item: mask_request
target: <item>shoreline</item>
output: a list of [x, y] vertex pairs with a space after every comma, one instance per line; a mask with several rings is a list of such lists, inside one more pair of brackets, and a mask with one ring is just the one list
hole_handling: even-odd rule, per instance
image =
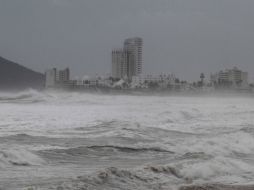
[[56, 88], [58, 89], [43, 89], [42, 92], [61, 92], [80, 93], [84, 93], [108, 95], [121, 95], [142, 96], [161, 96], [165, 97], [166, 96], [191, 97], [243, 97], [254, 97], [254, 92], [252, 91], [246, 91], [228, 90], [224, 90], [204, 91], [174, 91], [165, 89], [159, 89], [155, 90], [149, 89], [120, 89], [100, 88], [76, 89], [75, 89]]

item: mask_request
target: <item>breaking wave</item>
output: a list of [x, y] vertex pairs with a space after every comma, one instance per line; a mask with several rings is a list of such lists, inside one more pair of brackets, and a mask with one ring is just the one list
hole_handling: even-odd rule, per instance
[[168, 183], [170, 181], [180, 182], [184, 182], [188, 183], [188, 179], [184, 179], [179, 172], [175, 168], [168, 166], [162, 167], [164, 166], [148, 166], [140, 169], [133, 170], [125, 169], [120, 169], [115, 167], [111, 167], [104, 170], [99, 171], [93, 175], [89, 176], [80, 176], [70, 184], [62, 184], [58, 186], [58, 188], [67, 189], [67, 188], [74, 189], [85, 189], [108, 190], [115, 190], [120, 189], [131, 190], [135, 189], [144, 190], [174, 190], [177, 186], [174, 187], [172, 184]]
[[194, 185], [184, 186], [179, 189], [180, 190], [253, 190], [254, 188], [254, 186], [252, 185], [234, 185], [236, 186], [230, 185], [224, 185], [218, 184], [215, 184], [211, 185]]
[[8, 166], [29, 166], [40, 165], [45, 164], [45, 161], [35, 154], [31, 152], [26, 150], [12, 149], [10, 150], [1, 150], [0, 153], [0, 167], [3, 168], [7, 167]]
[[254, 125], [249, 125], [251, 126], [244, 127], [239, 130], [249, 134], [253, 134], [254, 136]]
[[[12, 184], [19, 189], [21, 179], [24, 185], [38, 184], [38, 188], [45, 186], [52, 186], [61, 189], [112, 190], [124, 189], [129, 190], [173, 190], [177, 189], [186, 190], [202, 189], [211, 190], [238, 190], [236, 186], [202, 185], [198, 184], [250, 184], [253, 180], [254, 163], [253, 150], [254, 135], [253, 118], [253, 100], [239, 101], [228, 101], [223, 99], [223, 103], [213, 99], [204, 100], [184, 98], [180, 99], [163, 97], [109, 96], [94, 95], [69, 92], [70, 93], [27, 90], [16, 94], [0, 93], [1, 112], [0, 161], [0, 169], [4, 170], [0, 176], [0, 184], [6, 189], [1, 183]], [[26, 176], [22, 175], [28, 170], [32, 172], [34, 168], [38, 168], [38, 172], [35, 177], [30, 173]], [[30, 105], [35, 102], [36, 106]], [[240, 110], [244, 113], [239, 115]]]
[[186, 177], [179, 168], [171, 166], [164, 166], [152, 165], [137, 169], [122, 169], [115, 167], [111, 167], [97, 172], [92, 175], [86, 176], [81, 176], [69, 183], [64, 183], [60, 184], [57, 188], [65, 190], [66, 189], [75, 189], [79, 190], [84, 189], [91, 190], [89, 189], [104, 190], [116, 190], [120, 189], [129, 190], [137, 189], [142, 190], [254, 190], [254, 185], [235, 185], [215, 183], [211, 183], [206, 185], [193, 185], [195, 178]]
[[107, 152], [111, 154], [111, 153], [116, 151], [124, 153], [153, 153], [151, 152], [157, 153], [174, 154], [174, 152], [155, 147], [145, 148], [147, 147], [134, 147], [122, 146], [106, 145], [98, 146], [100, 145], [95, 145], [93, 146], [83, 146], [74, 148], [62, 149], [54, 149], [43, 151], [41, 152], [51, 152], [63, 154], [72, 155], [72, 156], [79, 155], [88, 155], [92, 153], [97, 153], [101, 152], [105, 154]]
[[49, 96], [50, 95], [31, 89], [28, 90], [16, 93], [0, 93], [0, 102], [5, 102], [9, 103], [13, 102], [18, 103], [18, 102], [23, 103], [33, 103], [46, 101]]
[[93, 149], [115, 149], [119, 151], [126, 152], [162, 152], [169, 153], [173, 154], [174, 152], [166, 150], [156, 147], [145, 148], [144, 146], [144, 148], [140, 147], [141, 148], [135, 147], [124, 147], [111, 145], [108, 145], [104, 146], [91, 146], [86, 148]]

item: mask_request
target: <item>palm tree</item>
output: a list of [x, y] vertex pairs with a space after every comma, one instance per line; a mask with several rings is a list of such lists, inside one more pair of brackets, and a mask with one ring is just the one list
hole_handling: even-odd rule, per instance
[[201, 82], [202, 87], [203, 86], [205, 77], [204, 73], [201, 73], [200, 76]]

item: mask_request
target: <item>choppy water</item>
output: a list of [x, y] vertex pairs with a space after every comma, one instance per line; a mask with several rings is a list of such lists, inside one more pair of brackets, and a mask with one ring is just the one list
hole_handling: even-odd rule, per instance
[[31, 91], [14, 94], [0, 93], [0, 189], [72, 189], [111, 190], [115, 189], [164, 190], [177, 189], [186, 185], [214, 184], [235, 185], [245, 185], [254, 184], [254, 99], [250, 97], [220, 97], [190, 97], [109, 95], [53, 92], [39, 92]]

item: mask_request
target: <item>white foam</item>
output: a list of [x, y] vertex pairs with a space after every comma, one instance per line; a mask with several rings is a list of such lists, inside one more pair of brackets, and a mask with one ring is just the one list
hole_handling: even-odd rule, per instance
[[[175, 152], [175, 160], [170, 160], [179, 170], [182, 175], [196, 180], [211, 181], [217, 181], [222, 178], [228, 182], [249, 183], [249, 179], [254, 179], [253, 157], [254, 147], [254, 134], [245, 130], [240, 130], [245, 127], [252, 128], [254, 122], [253, 111], [254, 99], [237, 97], [233, 98], [202, 98], [178, 97], [134, 96], [121, 95], [117, 96], [79, 93], [51, 92], [45, 92], [30, 91], [16, 95], [9, 94], [7, 95], [13, 99], [29, 93], [29, 96], [23, 96], [22, 100], [15, 101], [11, 100], [0, 102], [0, 136], [14, 135], [23, 133], [34, 136], [43, 136], [55, 138], [83, 138], [98, 139], [105, 142], [115, 139], [114, 143], [122, 143], [121, 138], [126, 139], [136, 139], [137, 143], [131, 146], [148, 148], [151, 147], [156, 147]], [[29, 145], [21, 150], [15, 149], [8, 149], [8, 139], [7, 143], [2, 145], [6, 148], [1, 155], [1, 164], [11, 161], [19, 163], [27, 163], [33, 165], [39, 164], [44, 161], [31, 152]], [[188, 153], [198, 153], [201, 152], [209, 158], [198, 158], [180, 159], [184, 155]], [[29, 104], [19, 104], [23, 101], [30, 102]], [[0, 97], [7, 97], [1, 93]], [[42, 102], [34, 100], [44, 100]], [[8, 155], [6, 159], [4, 155]]]

